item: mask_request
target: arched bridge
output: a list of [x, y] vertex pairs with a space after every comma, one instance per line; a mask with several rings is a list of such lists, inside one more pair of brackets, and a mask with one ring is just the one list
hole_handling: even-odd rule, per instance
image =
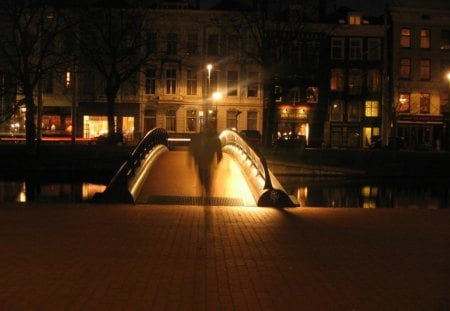
[[203, 190], [197, 174], [195, 164], [188, 150], [171, 149], [167, 132], [163, 129], [157, 128], [148, 132], [135, 148], [128, 158], [119, 169], [103, 193], [98, 193], [93, 199], [100, 202], [118, 202], [164, 204], [218, 205], [259, 206], [288, 207], [298, 206], [296, 199], [288, 195], [277, 179], [270, 171], [263, 155], [257, 150], [251, 147], [237, 132], [230, 130], [225, 130], [219, 134], [223, 156], [222, 161], [213, 164], [211, 191], [206, 195]]

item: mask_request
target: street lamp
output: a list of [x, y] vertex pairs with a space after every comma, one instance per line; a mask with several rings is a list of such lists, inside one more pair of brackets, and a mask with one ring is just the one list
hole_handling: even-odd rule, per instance
[[215, 123], [215, 127], [217, 131], [217, 127], [218, 111], [218, 102], [221, 98], [222, 100], [222, 93], [218, 91], [217, 91], [212, 94], [212, 98], [215, 105], [215, 121], [214, 119]]
[[211, 76], [212, 64], [208, 64], [206, 67], [208, 71], [208, 83], [207, 94], [209, 98], [210, 92], [210, 88]]
[[449, 71], [446, 76], [448, 82], [447, 95], [447, 105], [444, 113], [444, 111], [441, 113], [444, 115], [443, 134], [443, 140], [444, 138], [443, 144], [443, 148], [448, 151], [449, 145], [449, 136], [450, 136], [448, 132], [449, 130], [449, 122], [450, 102], [450, 71]]

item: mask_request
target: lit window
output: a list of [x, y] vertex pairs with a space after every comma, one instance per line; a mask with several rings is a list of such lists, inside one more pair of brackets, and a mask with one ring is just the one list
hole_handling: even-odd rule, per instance
[[381, 76], [379, 70], [380, 69], [369, 69], [367, 75], [367, 87], [369, 92], [379, 92], [381, 88]]
[[368, 117], [378, 117], [379, 115], [379, 102], [374, 100], [367, 100], [365, 103], [365, 116]]
[[430, 30], [426, 29], [422, 29], [420, 32], [420, 48], [425, 49], [429, 49], [430, 47]]
[[420, 113], [427, 114], [431, 113], [430, 112], [430, 94], [428, 93], [421, 93], [420, 96]]
[[430, 60], [428, 59], [422, 59], [420, 62], [420, 79], [425, 80], [429, 80], [430, 78], [430, 65], [431, 67]]
[[330, 109], [330, 121], [342, 121], [343, 117], [343, 102], [339, 100], [336, 100], [332, 101]]
[[351, 25], [360, 25], [361, 23], [361, 15], [353, 13], [350, 13], [348, 17], [348, 23]]
[[330, 89], [333, 91], [343, 91], [344, 87], [344, 74], [343, 69], [332, 69], [331, 72]]
[[408, 28], [402, 28], [400, 34], [400, 47], [405, 48], [410, 48], [411, 46], [411, 30]]
[[399, 104], [398, 111], [401, 113], [409, 113], [410, 111], [410, 94], [408, 93], [400, 93], [399, 97], [399, 101], [398, 106]]
[[247, 129], [250, 130], [257, 130], [257, 112], [255, 111], [248, 111], [247, 114]]
[[167, 69], [166, 72], [166, 94], [176, 94], [176, 69]]
[[169, 131], [176, 131], [176, 111], [174, 110], [167, 110], [166, 113], [166, 130]]
[[187, 113], [186, 121], [187, 125], [187, 131], [191, 132], [195, 132], [197, 128], [197, 111], [195, 110], [188, 110]]
[[237, 123], [238, 111], [234, 110], [229, 110], [231, 111], [227, 111], [227, 118], [226, 122], [227, 124], [227, 128], [232, 128], [236, 129], [237, 125]]
[[411, 60], [408, 58], [402, 58], [400, 61], [400, 78], [403, 79], [410, 79], [411, 69]]
[[306, 90], [306, 102], [309, 103], [318, 103], [318, 97], [319, 91], [318, 87], [308, 87]]

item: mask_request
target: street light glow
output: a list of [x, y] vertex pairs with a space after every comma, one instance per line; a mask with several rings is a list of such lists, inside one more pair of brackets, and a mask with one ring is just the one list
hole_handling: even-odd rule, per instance
[[216, 100], [220, 100], [222, 97], [222, 93], [220, 92], [214, 92], [212, 95], [213, 99]]

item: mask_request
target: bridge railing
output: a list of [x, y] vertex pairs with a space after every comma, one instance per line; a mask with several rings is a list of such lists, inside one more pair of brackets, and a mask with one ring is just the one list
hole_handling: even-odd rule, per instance
[[136, 196], [139, 192], [141, 187], [147, 176], [151, 166], [161, 153], [168, 151], [168, 134], [166, 130], [161, 128], [154, 128], [147, 133], [140, 141], [133, 150], [127, 160], [121, 166], [113, 177], [103, 193], [97, 193], [94, 197], [94, 201], [134, 202]]
[[293, 207], [299, 205], [294, 198], [288, 195], [274, 175], [270, 171], [264, 156], [257, 148], [253, 148], [240, 134], [233, 130], [227, 130], [221, 132], [219, 136], [224, 151], [230, 153], [240, 165], [244, 172], [252, 192], [259, 206]]

